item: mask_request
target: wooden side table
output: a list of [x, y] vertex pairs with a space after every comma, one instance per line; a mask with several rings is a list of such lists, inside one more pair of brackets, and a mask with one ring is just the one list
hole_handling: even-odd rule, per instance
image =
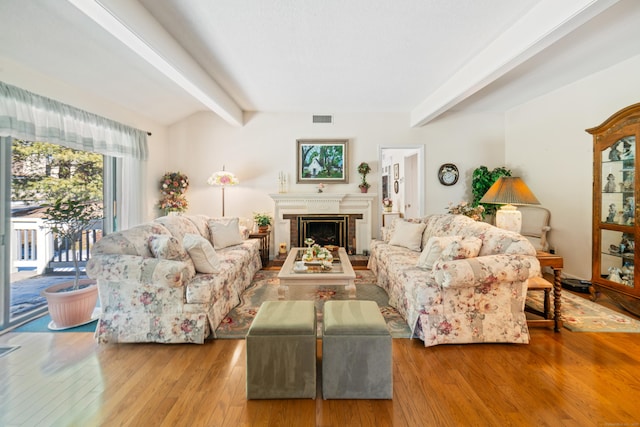
[[264, 268], [268, 265], [270, 256], [270, 231], [262, 233], [258, 232], [249, 234], [249, 238], [256, 238], [261, 240], [260, 247], [261, 260]]
[[554, 276], [553, 285], [554, 307], [554, 311], [553, 318], [555, 323], [554, 330], [559, 333], [561, 326], [562, 328], [561, 311], [561, 293], [562, 289], [561, 278], [561, 271], [563, 267], [563, 259], [561, 256], [542, 251], [538, 251], [536, 256], [540, 263], [541, 268], [550, 267], [553, 271]]

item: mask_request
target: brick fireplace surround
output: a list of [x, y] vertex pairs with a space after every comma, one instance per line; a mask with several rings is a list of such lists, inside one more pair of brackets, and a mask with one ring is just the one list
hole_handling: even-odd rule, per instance
[[312, 215], [349, 215], [347, 236], [350, 247], [355, 239], [355, 252], [361, 255], [363, 250], [368, 250], [370, 241], [372, 237], [372, 228], [373, 202], [378, 195], [370, 193], [340, 194], [336, 193], [280, 193], [269, 195], [275, 201], [274, 228], [274, 247], [278, 247], [279, 243], [286, 243], [288, 248], [298, 245], [297, 226], [297, 217]]

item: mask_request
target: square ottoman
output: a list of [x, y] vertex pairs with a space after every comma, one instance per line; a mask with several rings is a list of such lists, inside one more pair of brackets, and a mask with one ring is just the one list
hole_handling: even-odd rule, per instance
[[247, 399], [316, 398], [316, 376], [317, 338], [315, 305], [313, 301], [267, 301], [262, 304], [248, 331], [246, 338], [246, 355]]
[[392, 339], [377, 303], [370, 301], [350, 301], [329, 301], [324, 304], [322, 354], [322, 386], [324, 399], [392, 399], [393, 392], [392, 371]]

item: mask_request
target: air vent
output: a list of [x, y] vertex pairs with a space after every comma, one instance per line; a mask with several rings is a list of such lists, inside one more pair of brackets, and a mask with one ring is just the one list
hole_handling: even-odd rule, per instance
[[315, 123], [332, 123], [332, 116], [330, 115], [313, 115], [312, 118], [312, 122]]

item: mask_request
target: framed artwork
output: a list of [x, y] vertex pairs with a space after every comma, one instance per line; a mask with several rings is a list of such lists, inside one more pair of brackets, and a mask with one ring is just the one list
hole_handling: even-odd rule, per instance
[[399, 178], [399, 163], [395, 163], [393, 166], [394, 176], [394, 180], [398, 180]]
[[315, 140], [299, 139], [297, 142], [297, 165], [296, 182], [313, 184], [322, 183], [348, 183], [348, 170], [347, 165], [349, 164], [348, 151], [348, 140], [328, 139], [330, 140]]
[[400, 181], [396, 180], [394, 182], [394, 191], [397, 195], [399, 192], [399, 182]]

